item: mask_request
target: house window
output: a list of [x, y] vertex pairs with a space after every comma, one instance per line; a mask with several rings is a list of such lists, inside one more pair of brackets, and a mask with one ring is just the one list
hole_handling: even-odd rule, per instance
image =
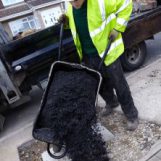
[[3, 5], [6, 6], [15, 4], [21, 2], [25, 1], [23, 0], [2, 0]]
[[13, 36], [17, 35], [20, 31], [21, 32], [31, 29], [36, 29], [37, 27], [36, 22], [33, 16], [29, 16], [27, 17], [13, 21], [9, 22], [9, 25], [12, 32]]

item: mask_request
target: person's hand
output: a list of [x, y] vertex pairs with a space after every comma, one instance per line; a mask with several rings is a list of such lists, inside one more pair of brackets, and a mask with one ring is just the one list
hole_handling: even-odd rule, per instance
[[110, 34], [109, 36], [109, 40], [110, 39], [113, 41], [118, 37], [119, 31], [118, 31], [114, 29], [113, 29]]
[[68, 17], [64, 14], [60, 15], [60, 17], [58, 19], [58, 21], [59, 23], [68, 24]]

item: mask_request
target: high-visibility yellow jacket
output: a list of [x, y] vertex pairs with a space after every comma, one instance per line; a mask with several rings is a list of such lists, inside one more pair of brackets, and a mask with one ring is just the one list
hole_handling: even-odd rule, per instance
[[[121, 33], [125, 31], [127, 24], [128, 21], [132, 11], [132, 0], [87, 0], [87, 15], [88, 27], [90, 35], [91, 38], [97, 50], [100, 57], [103, 57], [103, 55], [109, 40], [108, 39], [110, 32], [114, 29], [121, 32], [120, 33], [117, 38], [112, 44], [110, 49], [105, 59], [105, 60], [104, 64], [109, 65], [115, 61], [124, 51], [124, 46]], [[79, 35], [76, 32], [76, 28], [74, 20], [72, 6], [69, 2], [67, 12], [66, 16], [67, 15], [69, 19], [69, 26], [71, 30], [75, 45], [76, 45], [77, 51], [81, 60], [83, 56], [82, 51], [81, 44], [79, 39]]]

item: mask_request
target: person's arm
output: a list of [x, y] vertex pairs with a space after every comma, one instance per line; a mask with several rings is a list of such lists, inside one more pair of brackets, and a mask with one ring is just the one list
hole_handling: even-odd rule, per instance
[[120, 32], [124, 32], [127, 26], [128, 22], [129, 19], [132, 12], [132, 0], [116, 0], [116, 13], [117, 19], [116, 26], [114, 28], [115, 30]]

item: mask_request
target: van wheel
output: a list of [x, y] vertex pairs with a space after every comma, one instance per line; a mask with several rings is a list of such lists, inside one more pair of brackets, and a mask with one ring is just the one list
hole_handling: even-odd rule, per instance
[[127, 71], [132, 71], [139, 68], [144, 62], [146, 58], [146, 53], [147, 53], [146, 49], [146, 45], [144, 41], [140, 43], [133, 46], [132, 48], [125, 50], [124, 54], [121, 57], [121, 62], [123, 69], [125, 69]]

